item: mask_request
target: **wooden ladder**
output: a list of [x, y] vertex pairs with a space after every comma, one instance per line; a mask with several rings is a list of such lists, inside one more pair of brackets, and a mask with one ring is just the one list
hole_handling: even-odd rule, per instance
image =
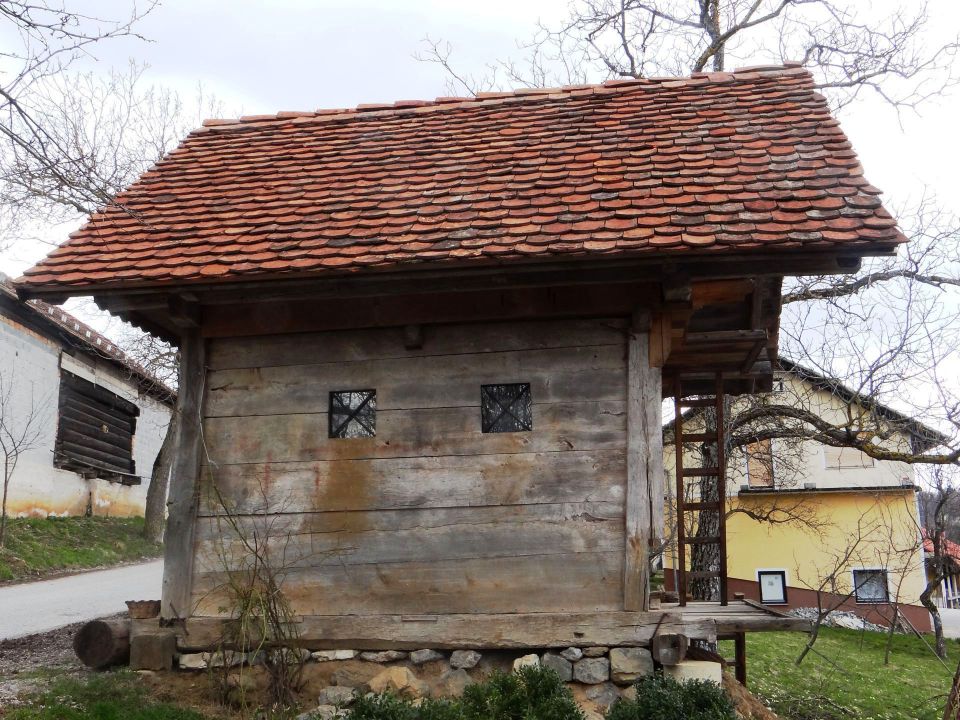
[[[686, 606], [688, 579], [719, 579], [721, 605], [727, 605], [727, 561], [725, 523], [726, 467], [725, 447], [723, 435], [724, 421], [724, 400], [722, 376], [716, 373], [714, 395], [686, 398], [683, 393], [682, 377], [678, 375], [674, 380], [676, 480], [676, 504], [677, 546], [678, 550], [677, 585], [680, 606]], [[693, 545], [703, 545], [714, 544], [719, 546], [719, 571], [691, 571], [687, 569], [687, 547]], [[718, 536], [700, 537], [687, 537], [685, 521], [689, 512], [716, 511], [718, 515]], [[694, 443], [716, 444], [716, 466], [706, 467], [684, 467], [684, 447]], [[704, 421], [704, 432], [684, 433], [683, 412], [688, 408], [715, 408], [716, 422], [712, 431]], [[687, 479], [704, 477], [715, 478], [717, 500], [704, 501], [702, 497], [687, 503]]]

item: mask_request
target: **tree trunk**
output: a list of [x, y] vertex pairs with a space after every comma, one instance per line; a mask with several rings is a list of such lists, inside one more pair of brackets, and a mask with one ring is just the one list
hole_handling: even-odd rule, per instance
[[10, 479], [12, 472], [9, 467], [9, 462], [5, 460], [4, 467], [4, 471], [2, 497], [2, 506], [0, 506], [0, 548], [3, 548], [5, 544], [5, 534], [7, 523], [7, 512], [8, 490]]
[[960, 662], [954, 676], [943, 715], [943, 720], [960, 720]]
[[175, 407], [170, 420], [165, 436], [153, 465], [150, 484], [148, 488], [145, 506], [144, 525], [143, 534], [146, 539], [156, 543], [162, 542], [166, 516], [166, 503], [168, 491], [170, 473], [177, 436], [179, 431], [178, 412]]
[[931, 615], [935, 637], [935, 651], [938, 657], [945, 659], [947, 657], [944, 638], [942, 620], [938, 608], [932, 600], [932, 593], [943, 580], [943, 576], [938, 574], [930, 580], [920, 596], [920, 602]]

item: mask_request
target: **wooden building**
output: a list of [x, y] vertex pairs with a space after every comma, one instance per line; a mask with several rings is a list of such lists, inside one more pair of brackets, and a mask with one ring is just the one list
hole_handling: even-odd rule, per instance
[[[701, 406], [716, 394], [769, 389], [776, 348], [782, 275], [852, 272], [864, 255], [890, 254], [903, 239], [805, 70], [796, 66], [584, 86], [209, 122], [20, 280], [21, 293], [52, 299], [91, 294], [102, 307], [181, 345], [182, 355], [180, 450], [172, 484], [162, 615], [185, 620], [181, 646], [204, 645], [224, 615], [216, 591], [234, 556], [224, 551], [223, 512], [252, 527], [268, 519], [282, 536], [286, 593], [301, 621], [302, 641], [315, 648], [532, 647], [647, 644], [656, 632], [702, 637], [753, 628], [796, 627], [798, 623], [743, 604], [724, 608], [649, 609], [648, 549], [664, 532], [660, 398], [675, 393]], [[711, 468], [687, 468], [683, 477], [709, 476]]]

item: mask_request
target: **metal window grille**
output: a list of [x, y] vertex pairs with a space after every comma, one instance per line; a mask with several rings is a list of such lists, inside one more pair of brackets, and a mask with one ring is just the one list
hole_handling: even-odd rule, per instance
[[512, 384], [481, 385], [481, 416], [483, 433], [497, 433], [531, 431], [533, 426], [532, 397], [530, 383], [516, 383]]
[[376, 436], [376, 390], [349, 390], [331, 392], [329, 406], [329, 437], [345, 439], [355, 438], [372, 437]]

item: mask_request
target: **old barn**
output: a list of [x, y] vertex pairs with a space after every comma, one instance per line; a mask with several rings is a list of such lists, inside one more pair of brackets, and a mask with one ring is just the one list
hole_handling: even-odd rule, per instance
[[[863, 256], [889, 254], [903, 240], [807, 72], [796, 66], [572, 87], [210, 121], [20, 280], [21, 293], [51, 301], [92, 294], [100, 306], [181, 346], [179, 454], [172, 485], [162, 615], [177, 622], [181, 648], [210, 643], [225, 612], [217, 590], [236, 556], [223, 533], [225, 512], [242, 527], [269, 527], [281, 537], [285, 592], [299, 618], [302, 643], [314, 648], [533, 647], [648, 644], [658, 632], [699, 637], [798, 624], [721, 594], [716, 605], [650, 606], [650, 551], [677, 528], [665, 528], [660, 400], [676, 394], [682, 406], [711, 405], [721, 396], [769, 388], [777, 344], [782, 276], [856, 271]], [[679, 513], [718, 513], [722, 554], [722, 494], [682, 506]], [[680, 470], [683, 482], [723, 475], [715, 466]], [[715, 443], [714, 431], [677, 441]], [[723, 565], [707, 572], [724, 585]]]

